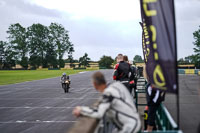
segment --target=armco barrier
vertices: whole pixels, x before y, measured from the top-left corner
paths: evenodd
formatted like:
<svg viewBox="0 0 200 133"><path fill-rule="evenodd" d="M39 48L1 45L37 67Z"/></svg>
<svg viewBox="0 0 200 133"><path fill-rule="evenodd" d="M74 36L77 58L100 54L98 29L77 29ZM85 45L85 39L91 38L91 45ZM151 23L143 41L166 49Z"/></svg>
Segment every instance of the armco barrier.
<svg viewBox="0 0 200 133"><path fill-rule="evenodd" d="M193 69L185 69L185 74L195 74L195 70Z"/></svg>
<svg viewBox="0 0 200 133"><path fill-rule="evenodd" d="M185 70L183 69L178 69L178 73L181 74L185 74Z"/></svg>
<svg viewBox="0 0 200 133"><path fill-rule="evenodd" d="M198 76L200 69L178 69L178 74L197 74Z"/></svg>
<svg viewBox="0 0 200 133"><path fill-rule="evenodd" d="M48 68L48 70L60 70L60 68Z"/></svg>
<svg viewBox="0 0 200 133"><path fill-rule="evenodd" d="M73 68L73 70L83 70L87 68L83 67L85 68L79 67L77 68Z"/></svg>
<svg viewBox="0 0 200 133"><path fill-rule="evenodd" d="M99 67L99 69L108 69L105 67Z"/></svg>
<svg viewBox="0 0 200 133"><path fill-rule="evenodd" d="M198 72L200 71L199 69L195 69L195 74L197 74L198 76Z"/></svg>

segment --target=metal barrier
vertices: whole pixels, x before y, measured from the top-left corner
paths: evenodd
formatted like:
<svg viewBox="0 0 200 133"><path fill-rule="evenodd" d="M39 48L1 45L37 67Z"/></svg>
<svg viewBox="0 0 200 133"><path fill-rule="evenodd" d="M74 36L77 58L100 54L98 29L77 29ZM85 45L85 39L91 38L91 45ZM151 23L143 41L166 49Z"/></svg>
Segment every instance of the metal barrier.
<svg viewBox="0 0 200 133"><path fill-rule="evenodd" d="M156 114L156 124L158 125L158 129L161 130L165 130L163 131L168 130L178 130L178 127L176 123L173 119L170 114L166 108L163 104L161 104Z"/></svg>
<svg viewBox="0 0 200 133"><path fill-rule="evenodd" d="M154 133L182 133L182 131L177 129L179 128L178 127L176 123L173 119L170 114L166 108L163 104L161 104L157 112L156 113L156 123L158 130L156 131L151 132ZM144 132L139 132L142 133L146 133Z"/></svg>
<svg viewBox="0 0 200 133"><path fill-rule="evenodd" d="M138 106L146 106L147 104L138 103L139 99L138 101L138 94L140 93L144 93L142 94L146 93L145 89L137 89L136 91L136 95L135 93L136 97L135 103L137 110L138 108Z"/></svg>
<svg viewBox="0 0 200 133"><path fill-rule="evenodd" d="M161 104L157 112L156 113L156 123L158 130L159 131L154 131L151 133L182 133L182 131L177 129L179 128L178 127L176 123L173 119L170 114L166 108L163 104ZM138 103L139 99L138 101L138 94L143 93L143 94L146 93L146 89L145 91L144 87L146 84L146 82L140 80L140 81L137 82L140 83L140 86L142 81L143 83L143 87L142 89L138 89L137 87L136 94L136 107L138 110L138 106L145 106L148 104L144 104ZM142 132L140 133L145 133L143 132ZM141 77L140 78L141 80Z"/></svg>
<svg viewBox="0 0 200 133"><path fill-rule="evenodd" d="M141 93L146 94L145 87L145 86L147 83L147 81L142 77L140 77L137 82L137 87L135 93L135 99L136 97L135 102L136 107L138 110L138 106L145 106L148 104L138 103L139 102L138 98L138 94L143 94ZM139 88L140 87L142 88Z"/></svg>

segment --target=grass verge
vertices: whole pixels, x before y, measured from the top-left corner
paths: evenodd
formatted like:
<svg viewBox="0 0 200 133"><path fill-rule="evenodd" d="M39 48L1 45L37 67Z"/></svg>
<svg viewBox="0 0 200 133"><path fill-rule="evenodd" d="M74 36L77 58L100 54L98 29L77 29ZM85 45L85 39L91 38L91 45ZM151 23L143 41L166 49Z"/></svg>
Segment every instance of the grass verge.
<svg viewBox="0 0 200 133"><path fill-rule="evenodd" d="M92 69L90 70L1 70L0 73L0 85L5 85L10 84L23 82L27 81L38 80L48 78L56 77L61 76L63 72L67 73L67 75L74 74L84 71L91 71L96 69Z"/></svg>

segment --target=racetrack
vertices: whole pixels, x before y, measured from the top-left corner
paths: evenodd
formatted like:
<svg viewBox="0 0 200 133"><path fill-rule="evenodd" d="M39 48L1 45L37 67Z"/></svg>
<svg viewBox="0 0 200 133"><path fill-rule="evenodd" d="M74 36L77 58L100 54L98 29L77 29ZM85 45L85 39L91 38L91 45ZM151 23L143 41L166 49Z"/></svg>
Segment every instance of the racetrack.
<svg viewBox="0 0 200 133"><path fill-rule="evenodd" d="M94 103L98 98L100 94L95 91L91 84L91 76L93 72L87 72L69 76L72 82L70 92L71 93L65 94L61 87L60 82L60 78L53 78L22 83L10 85L0 86L0 133L66 133L77 120L72 114L72 110L75 106L80 105L90 105ZM180 93L180 105L181 129L186 133L196 133L198 125L200 121L200 77L195 75L179 75ZM171 94L167 94L166 99L164 103L169 111L172 115L176 121L176 102L175 95ZM109 82L112 82L112 74L113 70L102 70L106 77Z"/></svg>
<svg viewBox="0 0 200 133"><path fill-rule="evenodd" d="M91 85L91 76L93 72L83 72L78 74L70 76L71 83L70 93L65 94L61 87L59 77L34 81L2 86L0 86L0 132L3 133L66 133L77 120L72 114L72 110L75 106L80 105L90 105L94 103L98 99L99 95ZM105 74L108 81L112 81L112 71L108 70L104 70L103 73Z"/></svg>

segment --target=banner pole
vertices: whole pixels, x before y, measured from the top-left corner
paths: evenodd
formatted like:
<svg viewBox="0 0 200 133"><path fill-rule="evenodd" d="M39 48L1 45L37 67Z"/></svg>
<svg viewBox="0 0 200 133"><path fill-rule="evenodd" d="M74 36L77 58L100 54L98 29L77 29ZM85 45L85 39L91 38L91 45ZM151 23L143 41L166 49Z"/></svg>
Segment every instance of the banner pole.
<svg viewBox="0 0 200 133"><path fill-rule="evenodd" d="M177 105L177 121L178 129L180 129L180 108L179 93L179 83L178 70L177 55L177 45L176 30L176 22L175 11L175 7L174 0L173 0L172 5L173 3L173 12L174 16L173 14L174 20L174 30L175 34L174 32L175 38L175 60L176 64L175 62L176 68L176 76L177 90L177 94L176 98L177 102L176 101Z"/></svg>

